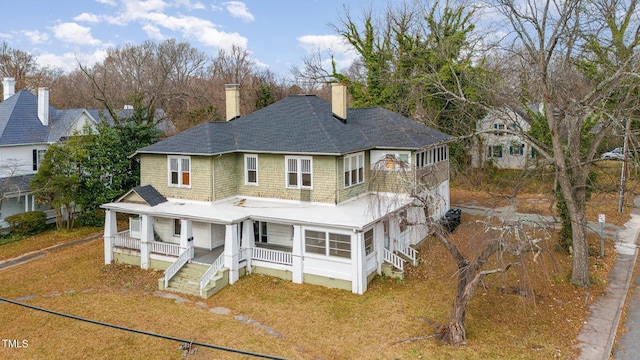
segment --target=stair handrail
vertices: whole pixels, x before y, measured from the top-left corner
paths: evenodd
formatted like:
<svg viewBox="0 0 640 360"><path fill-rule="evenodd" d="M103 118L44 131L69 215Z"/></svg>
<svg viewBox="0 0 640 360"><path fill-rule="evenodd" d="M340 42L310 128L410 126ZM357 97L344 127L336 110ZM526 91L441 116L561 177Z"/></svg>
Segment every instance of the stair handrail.
<svg viewBox="0 0 640 360"><path fill-rule="evenodd" d="M417 266L417 250L406 244L397 244L400 246L397 246L396 250L408 258L411 259L412 263L413 266Z"/></svg>
<svg viewBox="0 0 640 360"><path fill-rule="evenodd" d="M193 247L188 247L182 251L178 257L164 272L165 276L164 283L165 281L165 289L168 288L168 284L171 278L176 275L181 268L188 262L193 258L194 251Z"/></svg>
<svg viewBox="0 0 640 360"><path fill-rule="evenodd" d="M224 265L224 254L221 254L213 263L205 273L204 273L200 279L200 289L201 297L204 289L218 272Z"/></svg>
<svg viewBox="0 0 640 360"><path fill-rule="evenodd" d="M388 250L383 248L384 252L384 261L389 263L393 265L396 268L401 271L404 271L404 261L402 258Z"/></svg>

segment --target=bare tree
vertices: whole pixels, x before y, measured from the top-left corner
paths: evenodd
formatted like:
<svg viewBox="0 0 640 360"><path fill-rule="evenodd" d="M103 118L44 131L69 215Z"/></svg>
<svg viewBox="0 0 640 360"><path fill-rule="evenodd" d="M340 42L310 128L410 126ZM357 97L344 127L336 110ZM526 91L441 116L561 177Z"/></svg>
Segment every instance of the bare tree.
<svg viewBox="0 0 640 360"><path fill-rule="evenodd" d="M637 111L639 106L637 93L640 80L636 75L639 70L638 47L640 39L640 24L637 11L637 1L603 0L590 1L574 0L559 2L549 0L516 2L511 0L493 0L494 8L507 20L509 35L503 41L506 52L526 65L516 85L518 94L543 103L545 121L548 131L548 143L529 137L539 153L555 167L560 194L566 203L571 223L573 251L573 268L570 282L584 288L590 286L588 258L586 204L588 196L588 177L599 144L609 131Z"/></svg>
<svg viewBox="0 0 640 360"><path fill-rule="evenodd" d="M534 261L545 250L540 243L549 239L550 235L545 227L535 222L514 218L505 219L496 217L491 217L481 221L482 229L461 242L454 241L449 237L447 224L442 221L442 206L447 204L437 192L436 186L446 178L447 168L441 163L424 167L417 167L401 160L396 157L390 156L374 164L368 186L372 192L379 194L372 205L374 210L388 213L390 206L397 207L400 201L409 204L408 209L418 210L402 220L418 234L431 233L448 251L457 267L457 285L450 318L448 324L438 327L435 335L447 344L462 345L466 343L466 332L465 321L468 306L482 280L488 275L504 273L514 266L524 267L526 262L525 257L530 253ZM398 197L389 202L388 197L390 187L397 193ZM524 293L530 293L531 289L524 289Z"/></svg>
<svg viewBox="0 0 640 360"><path fill-rule="evenodd" d="M152 118L155 113L156 108L163 108L172 119L179 119L181 114L187 112L201 104L193 104L193 100L200 98L193 85L195 79L203 76L207 59L205 55L185 42L178 43L173 38L158 44L150 41L137 46L129 45L108 50L105 60L91 67L80 65L81 70L90 82L92 90L92 97L101 103L115 120L118 112L124 105L130 105L135 98L139 98L146 108L148 117Z"/></svg>

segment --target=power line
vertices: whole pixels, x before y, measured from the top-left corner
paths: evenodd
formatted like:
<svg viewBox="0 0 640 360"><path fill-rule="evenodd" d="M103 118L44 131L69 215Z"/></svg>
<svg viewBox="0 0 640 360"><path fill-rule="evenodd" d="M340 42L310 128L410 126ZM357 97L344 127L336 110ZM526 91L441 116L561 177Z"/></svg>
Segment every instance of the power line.
<svg viewBox="0 0 640 360"><path fill-rule="evenodd" d="M169 336L126 327L80 317L30 305L16 301L0 297L0 300L8 303L43 312L59 316L90 323L93 324L131 332L168 340L175 341L182 343L186 343L212 349L256 357L276 360L286 360L286 359L278 357L235 349L204 343Z"/></svg>

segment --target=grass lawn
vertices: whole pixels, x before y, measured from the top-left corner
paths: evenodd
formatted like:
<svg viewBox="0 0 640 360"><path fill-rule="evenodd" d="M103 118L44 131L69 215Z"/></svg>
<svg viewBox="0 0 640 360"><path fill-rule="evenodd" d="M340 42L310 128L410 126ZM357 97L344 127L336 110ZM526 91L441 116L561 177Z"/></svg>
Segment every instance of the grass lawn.
<svg viewBox="0 0 640 360"><path fill-rule="evenodd" d="M447 346L432 338L411 342L403 340L435 332L432 324L445 324L448 319L455 286L455 270L447 252L440 244L428 238L420 246L421 266L408 270L404 282L377 277L364 295L305 284L296 284L267 276L249 275L206 300L180 295L184 303L160 296L156 289L161 273L124 265L103 266L103 245L99 239L53 253L28 263L0 271L0 296L53 310L141 330L233 348L292 359L529 359L576 358L577 352L572 347L587 313L587 306L604 290L606 276L615 258L611 243L607 243L607 257L603 259L591 258L595 286L587 291L568 285L570 258L559 254L545 255L527 264L523 279L532 284L536 296L522 297L516 290L524 285L516 280L517 269L507 274L487 278L473 299L467 314L468 346L458 348ZM178 343L67 319L2 302L0 306L0 336L4 339L28 340L28 347L19 349L0 347L0 358L21 359L47 359L178 358L182 356ZM192 358L238 359L247 357L200 347ZM460 241L478 231L472 217L463 214L463 225L452 235ZM228 309L230 313L217 313L210 310ZM600 242L594 237L594 246Z"/></svg>

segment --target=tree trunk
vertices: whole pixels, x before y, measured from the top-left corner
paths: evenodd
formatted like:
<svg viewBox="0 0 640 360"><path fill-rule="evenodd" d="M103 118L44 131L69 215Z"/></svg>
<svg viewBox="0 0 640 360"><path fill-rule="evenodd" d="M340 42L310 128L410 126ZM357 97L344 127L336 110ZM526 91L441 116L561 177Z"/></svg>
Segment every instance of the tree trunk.
<svg viewBox="0 0 640 360"><path fill-rule="evenodd" d="M588 244L586 236L585 229L587 222L584 206L582 211L577 209L572 212L569 207L569 211L572 221L573 264L572 268L571 283L573 284L587 289L590 285L589 269L588 250ZM577 203L576 207L580 205Z"/></svg>

